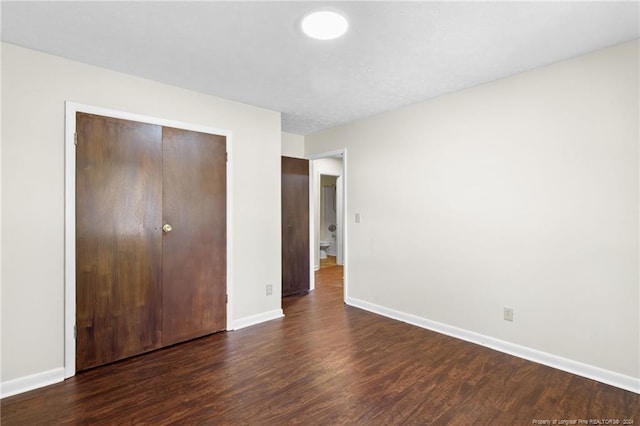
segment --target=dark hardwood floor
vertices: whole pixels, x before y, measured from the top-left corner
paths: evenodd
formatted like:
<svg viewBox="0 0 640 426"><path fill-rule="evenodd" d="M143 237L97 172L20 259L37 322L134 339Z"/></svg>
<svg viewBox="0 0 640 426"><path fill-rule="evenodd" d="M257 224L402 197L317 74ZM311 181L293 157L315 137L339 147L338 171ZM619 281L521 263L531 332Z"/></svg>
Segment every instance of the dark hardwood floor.
<svg viewBox="0 0 640 426"><path fill-rule="evenodd" d="M62 383L4 399L1 404L2 425L93 424L279 425L290 424L319 425L352 424L371 425L426 424L531 425L536 420L572 421L598 419L630 420L640 425L640 395L622 390L350 307L342 303L342 266L321 268L316 276L316 292L284 299L285 318L233 332L217 334L84 372Z"/></svg>

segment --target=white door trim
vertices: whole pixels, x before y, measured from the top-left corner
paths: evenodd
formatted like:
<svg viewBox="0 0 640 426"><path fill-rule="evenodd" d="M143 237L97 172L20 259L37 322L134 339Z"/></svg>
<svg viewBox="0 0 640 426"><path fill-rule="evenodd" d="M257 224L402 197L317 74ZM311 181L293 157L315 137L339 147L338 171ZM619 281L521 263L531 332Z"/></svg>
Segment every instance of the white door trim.
<svg viewBox="0 0 640 426"><path fill-rule="evenodd" d="M75 177L76 167L75 144L76 122L76 113L81 112L181 129L225 136L227 156L226 178L227 214L226 222L227 240L227 278L226 287L228 298L226 318L227 330L233 330L233 298L232 253L233 237L232 233L233 187L232 177L233 175L232 134L230 130L216 128L190 123L120 111L67 101L65 105L65 232L64 247L65 261L64 270L65 290L64 361L65 379L74 376L76 372L75 358L76 344L75 334L76 310L76 249L75 245L76 235L76 190L76 182Z"/></svg>
<svg viewBox="0 0 640 426"><path fill-rule="evenodd" d="M322 176L336 177L336 198L337 196L336 223L337 228L336 249L337 253L336 258L336 262L341 265L344 263L343 258L343 249L342 245L343 237L342 219L343 201L345 201L341 197L343 189L342 184L342 173L322 172L318 171L314 176L315 181L314 192L314 204L318 203L322 196L322 186L321 182ZM318 230L318 235L322 234L319 228L321 225L321 217L314 217L315 224L314 225L314 230ZM319 244L313 245L313 261L315 261L315 256L318 251L319 253ZM320 200L320 208L322 203ZM318 239L321 240L320 235Z"/></svg>
<svg viewBox="0 0 640 426"><path fill-rule="evenodd" d="M349 268L348 257L348 221L346 220L348 208L347 204L348 182L348 172L347 147L341 149L307 155L306 157L309 161L331 157L342 156L343 165L342 178L342 198L342 229L343 239L342 243L343 257L343 296L345 304L349 297L348 286L348 272ZM314 249L316 244L314 234L315 227L315 189L320 183L315 181L320 179L319 175L312 167L311 187L314 191L310 191L310 213L309 217L310 221L311 236L310 265L310 273L313 280L314 277Z"/></svg>
<svg viewBox="0 0 640 426"><path fill-rule="evenodd" d="M343 176L341 175L337 177L336 184L336 196L338 200L337 206L337 219L336 224L338 229L337 238L337 256L336 261L338 265L344 265L344 244L343 246L344 238L344 198L343 193L344 189L343 180Z"/></svg>

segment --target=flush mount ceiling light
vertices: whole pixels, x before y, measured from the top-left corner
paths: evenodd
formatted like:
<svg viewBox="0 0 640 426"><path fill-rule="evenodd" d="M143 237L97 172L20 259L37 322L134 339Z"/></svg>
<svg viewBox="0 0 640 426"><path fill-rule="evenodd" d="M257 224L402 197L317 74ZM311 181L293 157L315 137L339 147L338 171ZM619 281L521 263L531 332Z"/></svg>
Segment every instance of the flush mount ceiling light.
<svg viewBox="0 0 640 426"><path fill-rule="evenodd" d="M302 21L301 26L304 33L309 37L320 40L329 40L337 38L343 35L347 30L349 25L345 17L335 12L327 11L319 11L307 15Z"/></svg>

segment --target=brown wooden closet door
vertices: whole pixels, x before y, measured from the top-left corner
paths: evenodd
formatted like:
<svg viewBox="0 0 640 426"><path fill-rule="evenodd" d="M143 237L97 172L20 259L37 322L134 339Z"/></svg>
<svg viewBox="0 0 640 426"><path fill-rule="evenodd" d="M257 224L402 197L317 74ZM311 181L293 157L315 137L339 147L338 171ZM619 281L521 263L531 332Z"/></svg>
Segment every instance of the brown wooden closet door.
<svg viewBox="0 0 640 426"><path fill-rule="evenodd" d="M163 155L164 163L163 190L164 222L172 227L171 231L163 233L163 344L167 345L226 329L226 137L165 127L163 131Z"/></svg>
<svg viewBox="0 0 640 426"><path fill-rule="evenodd" d="M309 291L310 286L310 253L309 230L309 165L308 160L286 157L282 157L281 187L282 213L282 297Z"/></svg>
<svg viewBox="0 0 640 426"><path fill-rule="evenodd" d="M161 215L162 209L162 150L161 127L147 124L80 113L76 116L77 145L76 159L76 370L82 370L160 347L162 339L161 259L162 255Z"/></svg>

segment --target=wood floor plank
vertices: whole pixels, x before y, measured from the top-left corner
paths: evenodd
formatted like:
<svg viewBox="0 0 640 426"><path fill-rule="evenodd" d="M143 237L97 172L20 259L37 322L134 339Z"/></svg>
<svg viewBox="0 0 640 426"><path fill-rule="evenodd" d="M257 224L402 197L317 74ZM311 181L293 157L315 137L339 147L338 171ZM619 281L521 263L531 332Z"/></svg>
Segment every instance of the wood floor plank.
<svg viewBox="0 0 640 426"><path fill-rule="evenodd" d="M493 424L497 425L532 424L532 420L631 419L640 424L640 395L629 392L344 305L342 301L342 266L331 266L317 271L315 291L305 295L288 297L282 301L286 317L233 332L216 334L84 372L61 383L4 399L1 403L1 424L6 425L102 424L273 425L388 425L405 424L444 425Z"/></svg>

